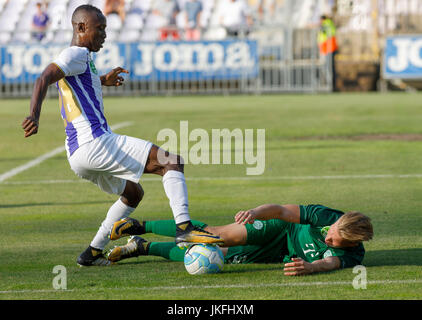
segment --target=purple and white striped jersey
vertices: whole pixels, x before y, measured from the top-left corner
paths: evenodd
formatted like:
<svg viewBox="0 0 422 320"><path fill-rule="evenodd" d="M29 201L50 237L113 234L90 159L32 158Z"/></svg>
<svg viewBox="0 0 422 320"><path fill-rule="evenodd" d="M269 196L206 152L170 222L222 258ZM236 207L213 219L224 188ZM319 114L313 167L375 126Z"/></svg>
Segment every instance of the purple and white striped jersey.
<svg viewBox="0 0 422 320"><path fill-rule="evenodd" d="M67 156L69 157L82 145L106 133L111 131L104 116L101 81L94 64L89 50L84 47L71 46L62 51L58 57L53 61L64 73L66 76L55 84L58 90L61 110L61 115L64 121L66 136L66 144Z"/></svg>

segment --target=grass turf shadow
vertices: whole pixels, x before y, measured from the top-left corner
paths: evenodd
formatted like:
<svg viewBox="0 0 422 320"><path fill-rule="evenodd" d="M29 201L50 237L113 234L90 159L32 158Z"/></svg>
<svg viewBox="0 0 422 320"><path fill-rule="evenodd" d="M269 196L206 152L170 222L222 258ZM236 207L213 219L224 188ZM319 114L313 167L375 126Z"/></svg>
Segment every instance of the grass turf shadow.
<svg viewBox="0 0 422 320"><path fill-rule="evenodd" d="M422 248L414 248L410 249L383 250L369 251L365 253L364 265L369 267L372 266L400 266L409 265L422 266Z"/></svg>

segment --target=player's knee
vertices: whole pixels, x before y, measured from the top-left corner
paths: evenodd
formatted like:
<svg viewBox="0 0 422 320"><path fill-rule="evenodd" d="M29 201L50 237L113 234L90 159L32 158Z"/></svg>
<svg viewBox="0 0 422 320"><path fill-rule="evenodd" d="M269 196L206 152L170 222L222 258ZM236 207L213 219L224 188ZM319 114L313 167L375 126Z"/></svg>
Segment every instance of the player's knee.
<svg viewBox="0 0 422 320"><path fill-rule="evenodd" d="M143 198L144 194L144 191L140 184L128 183L123 194L122 193L123 202L130 206L130 207L136 208Z"/></svg>
<svg viewBox="0 0 422 320"><path fill-rule="evenodd" d="M247 234L245 226L234 223L233 224L222 226L218 226L214 227L208 226L204 229L207 231L222 238L225 246L231 246L242 245L246 244Z"/></svg>
<svg viewBox="0 0 422 320"><path fill-rule="evenodd" d="M134 201L135 200L138 205L140 201L141 202L144 196L144 191L142 187L138 184L138 188L136 193Z"/></svg>
<svg viewBox="0 0 422 320"><path fill-rule="evenodd" d="M135 208L138 206L142 199L144 194L142 190L142 193L139 193L129 194L124 197L127 199L127 204L131 207Z"/></svg>
<svg viewBox="0 0 422 320"><path fill-rule="evenodd" d="M224 237L228 239L230 239L230 234L228 234L224 228L218 227L216 227L208 226L203 229L206 231L212 233L212 234L220 237L224 239Z"/></svg>

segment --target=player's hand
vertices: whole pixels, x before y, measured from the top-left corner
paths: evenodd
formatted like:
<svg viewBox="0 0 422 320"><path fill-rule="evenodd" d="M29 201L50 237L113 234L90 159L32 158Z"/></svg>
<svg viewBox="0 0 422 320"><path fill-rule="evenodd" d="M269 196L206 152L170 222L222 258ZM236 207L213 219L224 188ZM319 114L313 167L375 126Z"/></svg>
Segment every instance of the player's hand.
<svg viewBox="0 0 422 320"><path fill-rule="evenodd" d="M25 118L25 119L22 123L22 127L25 133L24 132L24 136L25 138L37 133L38 131L39 125L38 120L30 116L29 116Z"/></svg>
<svg viewBox="0 0 422 320"><path fill-rule="evenodd" d="M284 266L284 275L289 276L299 276L313 273L313 268L311 263L307 262L300 258L292 258L293 262L286 263Z"/></svg>
<svg viewBox="0 0 422 320"><path fill-rule="evenodd" d="M124 73L128 74L130 72L129 71L120 67L116 67L118 68L115 68L105 75L101 76L101 81L102 85L107 86L120 86L124 83L124 78L119 74Z"/></svg>
<svg viewBox="0 0 422 320"><path fill-rule="evenodd" d="M252 210L243 211L239 211L235 216L235 221L236 223L244 225L248 223L250 224L254 223L256 215L254 210L250 209Z"/></svg>

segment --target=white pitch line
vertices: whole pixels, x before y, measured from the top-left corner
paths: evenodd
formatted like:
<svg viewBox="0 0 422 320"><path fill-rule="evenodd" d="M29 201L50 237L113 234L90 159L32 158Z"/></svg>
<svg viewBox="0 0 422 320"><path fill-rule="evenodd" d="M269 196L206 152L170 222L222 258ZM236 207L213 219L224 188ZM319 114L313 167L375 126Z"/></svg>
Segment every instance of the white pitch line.
<svg viewBox="0 0 422 320"><path fill-rule="evenodd" d="M349 285L352 286L352 281L318 281L316 282L303 282L281 283L255 284L244 284L222 285L209 285L175 286L168 286L146 287L136 287L131 289L141 290L170 290L193 289L200 289L237 288L252 288L291 287L321 286ZM408 280L381 280L367 281L368 285L373 285L378 284L382 285L387 284L407 284L422 283L422 279L410 279ZM129 290L131 287L126 287L125 290ZM114 288L117 289L124 289L122 288Z"/></svg>
<svg viewBox="0 0 422 320"><path fill-rule="evenodd" d="M52 157L66 150L65 149L64 147L59 147L55 149L28 162L23 165L19 166L4 173L0 175L0 183L30 168L35 166Z"/></svg>
<svg viewBox="0 0 422 320"><path fill-rule="evenodd" d="M422 174L369 174L367 175L337 175L305 176L254 176L232 177L186 177L186 180L199 181L203 180L207 181L212 180L317 180L356 179L377 179L400 178L400 179L407 178L422 178Z"/></svg>
<svg viewBox="0 0 422 320"><path fill-rule="evenodd" d="M422 174L381 174L377 175L338 175L332 176L328 175L316 176L257 176L221 177L186 177L186 181L258 181L281 180L331 180L364 179L399 179L422 178ZM75 180L77 179L62 180L38 180L37 181L31 180L4 182L0 181L0 184L11 185L38 184L48 184L71 183L76 183L89 182L83 179ZM142 177L140 182L151 181L162 181L162 178L156 177Z"/></svg>
<svg viewBox="0 0 422 320"><path fill-rule="evenodd" d="M180 290L189 289L187 290L196 289L217 289L222 288L231 289L257 288L298 287L327 286L348 285L352 286L352 281L318 281L316 282L303 282L281 283L257 284L244 284L222 285L206 285L176 286L134 287L125 287L101 288L101 290L125 291L132 290ZM0 291L0 294L29 293L46 293L55 292L59 293L64 292L91 291L98 291L98 288L77 288L73 289L62 290L48 289L38 289L30 290L32 289L22 290L6 290ZM379 280L367 281L367 285L383 285L406 284L418 284L422 283L422 279L408 279L406 280Z"/></svg>
<svg viewBox="0 0 422 320"><path fill-rule="evenodd" d="M20 173L41 163L46 160L55 156L60 153L65 151L65 147L61 145L61 147L56 148L51 151L36 158L26 163L25 164L12 169L0 175L0 183ZM113 130L115 130L132 125L132 122L123 122L109 127Z"/></svg>

